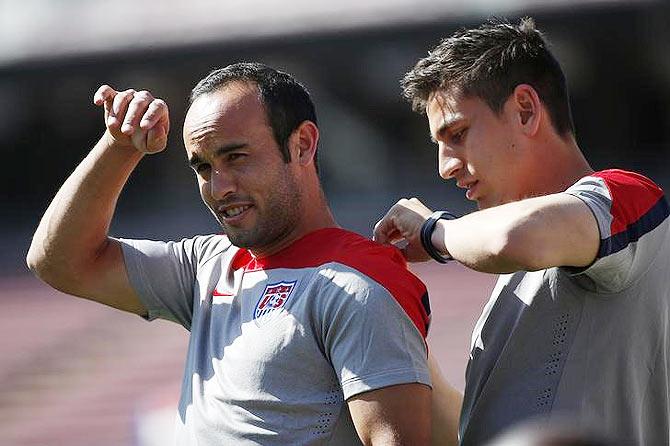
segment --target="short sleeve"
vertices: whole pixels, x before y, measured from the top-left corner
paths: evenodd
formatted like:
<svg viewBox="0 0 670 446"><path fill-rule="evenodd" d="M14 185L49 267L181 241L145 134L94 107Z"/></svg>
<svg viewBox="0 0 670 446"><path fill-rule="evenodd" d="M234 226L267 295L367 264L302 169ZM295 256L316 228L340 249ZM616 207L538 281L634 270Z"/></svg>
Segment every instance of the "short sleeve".
<svg viewBox="0 0 670 446"><path fill-rule="evenodd" d="M647 178L639 174L616 169L597 172L583 178L564 192L581 199L591 210L597 221L600 233L600 244L596 259L589 267L571 272L588 275L594 282L599 291L608 292L620 291L635 281L640 274L647 269L668 229L668 205L663 192L657 185Z"/></svg>
<svg viewBox="0 0 670 446"><path fill-rule="evenodd" d="M335 274L321 292L324 297L320 313L322 321L324 350L338 377L346 399L361 393L397 384L419 383L431 386L427 362L427 349L424 337L400 304L385 288L355 271L341 271Z"/></svg>
<svg viewBox="0 0 670 446"><path fill-rule="evenodd" d="M126 239L117 239L121 244L127 271L131 283L147 310L149 320L160 318L176 322L190 330L193 313L194 288L199 264L208 253L217 236L202 236L175 242Z"/></svg>

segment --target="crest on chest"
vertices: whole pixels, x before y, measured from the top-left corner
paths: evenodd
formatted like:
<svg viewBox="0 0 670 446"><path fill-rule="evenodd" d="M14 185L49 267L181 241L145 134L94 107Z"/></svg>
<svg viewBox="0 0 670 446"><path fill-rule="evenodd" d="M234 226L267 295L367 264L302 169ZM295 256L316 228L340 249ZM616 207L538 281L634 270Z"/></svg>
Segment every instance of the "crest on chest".
<svg viewBox="0 0 670 446"><path fill-rule="evenodd" d="M257 323L271 319L270 316L274 315L284 308L294 289L296 281L288 282L282 282L267 284L265 288L254 309L254 319Z"/></svg>

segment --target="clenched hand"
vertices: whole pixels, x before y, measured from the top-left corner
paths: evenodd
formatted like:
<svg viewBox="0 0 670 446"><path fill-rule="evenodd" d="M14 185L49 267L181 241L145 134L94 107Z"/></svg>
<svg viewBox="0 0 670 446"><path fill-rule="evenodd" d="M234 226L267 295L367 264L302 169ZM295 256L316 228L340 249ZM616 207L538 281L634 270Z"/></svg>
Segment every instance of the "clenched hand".
<svg viewBox="0 0 670 446"><path fill-rule="evenodd" d="M165 149L169 130L169 113L167 104L162 99L156 98L148 91L137 91L130 89L123 91L118 91L107 85L102 85L95 94L93 100L96 105L104 107L104 112L107 134L111 137L113 142L121 146L134 148L140 152L148 154L160 152Z"/></svg>

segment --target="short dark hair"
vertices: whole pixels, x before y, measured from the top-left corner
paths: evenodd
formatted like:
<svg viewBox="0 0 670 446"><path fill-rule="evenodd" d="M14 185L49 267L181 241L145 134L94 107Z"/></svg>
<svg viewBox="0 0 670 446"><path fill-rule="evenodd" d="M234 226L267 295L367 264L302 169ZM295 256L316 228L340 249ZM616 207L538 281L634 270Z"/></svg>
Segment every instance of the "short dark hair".
<svg viewBox="0 0 670 446"><path fill-rule="evenodd" d="M516 26L495 18L476 28L462 30L443 40L424 58L419 60L413 69L407 73L401 82L403 94L415 111L423 112L432 93L442 90L481 98L497 115L501 112L504 104L519 84L529 84L535 89L548 111L554 127L559 134L574 133L574 126L571 114L566 79L559 63L550 51L547 43L531 18L525 17Z"/></svg>
<svg viewBox="0 0 670 446"><path fill-rule="evenodd" d="M260 63L243 62L234 64L212 71L195 86L191 92L189 99L189 106L200 96L211 93L218 90L231 82L240 81L254 83L258 89L259 97L264 105L269 123L273 131L275 139L279 146L284 161L288 163L291 159L288 143L289 137L298 126L307 119L317 125L315 107L306 88L287 73L275 69ZM315 155L315 165L318 172L318 163Z"/></svg>

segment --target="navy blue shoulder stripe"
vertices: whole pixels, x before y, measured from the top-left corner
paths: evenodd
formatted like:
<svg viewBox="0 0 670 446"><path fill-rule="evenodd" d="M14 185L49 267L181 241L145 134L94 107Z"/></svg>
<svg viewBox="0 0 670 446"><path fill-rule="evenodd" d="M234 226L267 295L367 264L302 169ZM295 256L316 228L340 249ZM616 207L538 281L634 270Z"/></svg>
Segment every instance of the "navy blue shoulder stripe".
<svg viewBox="0 0 670 446"><path fill-rule="evenodd" d="M625 231L620 232L601 241L600 247L597 258L601 258L615 253L623 249L631 243L637 242L642 236L656 228L659 225L670 215L670 208L664 196L661 196L655 205L635 222L628 226Z"/></svg>
<svg viewBox="0 0 670 446"><path fill-rule="evenodd" d="M427 320L427 328L429 327L431 319L431 310L429 297L428 292L427 290L422 296L421 301L423 307L428 319Z"/></svg>

